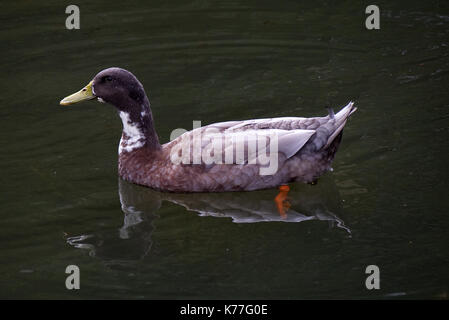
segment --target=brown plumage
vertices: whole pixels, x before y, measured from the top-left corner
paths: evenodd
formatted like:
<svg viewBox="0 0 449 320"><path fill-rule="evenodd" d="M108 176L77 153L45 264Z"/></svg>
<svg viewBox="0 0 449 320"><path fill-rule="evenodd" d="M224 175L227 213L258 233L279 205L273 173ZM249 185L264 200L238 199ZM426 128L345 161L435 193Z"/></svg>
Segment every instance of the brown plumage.
<svg viewBox="0 0 449 320"><path fill-rule="evenodd" d="M253 190L275 187L292 181L313 182L329 169L341 140L342 132L348 118L356 109L351 102L339 112L324 117L306 118L289 117L216 123L187 132L168 143L161 145L154 129L150 104L141 83L128 71L118 68L110 68L100 72L82 92L91 91L91 96L80 98L75 94L64 99L60 104L69 104L96 97L115 106L118 110L123 123L123 132L119 147L119 174L122 178L131 182L164 191L181 192L212 192ZM269 156L268 162L264 164L262 155Z"/></svg>

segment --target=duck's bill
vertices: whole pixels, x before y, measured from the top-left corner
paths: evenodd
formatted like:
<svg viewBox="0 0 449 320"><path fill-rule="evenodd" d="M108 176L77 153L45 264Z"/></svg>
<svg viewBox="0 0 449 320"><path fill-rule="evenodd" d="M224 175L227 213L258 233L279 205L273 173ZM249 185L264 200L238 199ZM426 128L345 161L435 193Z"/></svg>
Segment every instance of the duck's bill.
<svg viewBox="0 0 449 320"><path fill-rule="evenodd" d="M66 97L62 100L60 101L60 105L69 105L77 103L82 101L94 99L96 97L95 96L92 91L92 80L89 84L79 91L73 94Z"/></svg>

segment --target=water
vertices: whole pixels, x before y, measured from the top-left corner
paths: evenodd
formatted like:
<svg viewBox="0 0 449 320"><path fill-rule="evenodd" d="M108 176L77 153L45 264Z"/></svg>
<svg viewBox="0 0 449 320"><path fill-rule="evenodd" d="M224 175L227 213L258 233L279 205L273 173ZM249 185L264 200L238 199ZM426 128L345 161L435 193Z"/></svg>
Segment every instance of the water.
<svg viewBox="0 0 449 320"><path fill-rule="evenodd" d="M300 4L284 1L195 1L138 1L119 5L106 1L77 1L81 11L81 30L65 30L65 6L56 1L37 2L21 1L1 3L1 54L0 137L1 149L0 298L269 298L273 299L328 298L448 298L448 190L449 70L449 8L444 2L377 1L381 11L381 30L367 31L364 26L366 3L323 1ZM117 148L122 124L112 106L89 102L66 108L58 105L60 99L85 85L98 71L111 66L125 67L135 73L147 89L161 142L167 142L173 128L192 128L192 120L201 120L203 124L229 120L285 116L324 116L326 104L337 108L354 99L359 108L347 125L341 146L334 163L334 172L324 175L315 186L292 183L291 204L286 220L276 214L273 201L276 190L218 195L177 195L160 193L121 181L117 178ZM65 268L72 263L81 268L81 290L65 290ZM365 289L365 266L376 264L381 271L381 290Z"/></svg>

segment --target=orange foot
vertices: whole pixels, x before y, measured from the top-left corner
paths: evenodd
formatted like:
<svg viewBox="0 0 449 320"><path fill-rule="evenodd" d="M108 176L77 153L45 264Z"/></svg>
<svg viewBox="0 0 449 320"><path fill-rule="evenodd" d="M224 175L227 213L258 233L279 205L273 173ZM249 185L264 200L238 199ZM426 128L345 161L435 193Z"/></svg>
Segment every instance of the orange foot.
<svg viewBox="0 0 449 320"><path fill-rule="evenodd" d="M286 219L287 217L286 211L292 206L291 205L287 199L287 196L290 189L288 185L281 185L279 188L279 193L275 198L274 200L276 204L279 213L282 219Z"/></svg>

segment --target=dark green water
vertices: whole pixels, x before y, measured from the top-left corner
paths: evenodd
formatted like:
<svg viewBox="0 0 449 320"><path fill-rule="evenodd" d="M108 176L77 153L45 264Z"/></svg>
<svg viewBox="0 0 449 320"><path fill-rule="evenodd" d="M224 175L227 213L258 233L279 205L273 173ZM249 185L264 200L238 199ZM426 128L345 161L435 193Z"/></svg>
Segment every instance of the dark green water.
<svg viewBox="0 0 449 320"><path fill-rule="evenodd" d="M320 1L298 4L293 1L139 1L114 4L109 1L76 1L81 11L81 30L65 30L65 5L57 1L11 1L0 4L1 33L0 158L1 173L0 196L0 298L291 298L448 298L449 277L448 153L449 113L449 6L444 2L376 1L381 10L381 30L368 31L365 27L365 7L372 2ZM117 174L117 149L122 125L113 107L91 101L68 108L57 105L60 99L85 85L100 70L114 65L129 69L143 82L150 99L161 142L167 142L174 128L192 128L192 119L207 124L224 120L290 116L326 115L325 104L338 108L353 99L359 109L349 121L331 173L326 174L315 186L294 184L290 193L292 206L285 221L275 214L273 200L276 190L229 194L177 195L160 193L119 181ZM81 269L81 290L65 289L65 268L72 263ZM365 289L365 267L372 264L380 267L381 290Z"/></svg>

